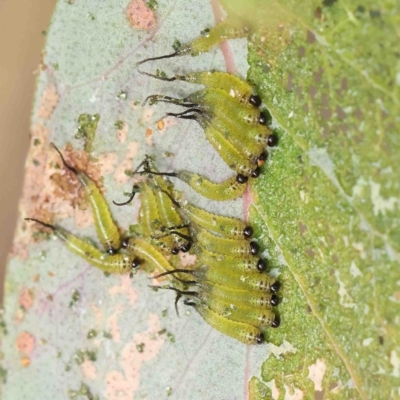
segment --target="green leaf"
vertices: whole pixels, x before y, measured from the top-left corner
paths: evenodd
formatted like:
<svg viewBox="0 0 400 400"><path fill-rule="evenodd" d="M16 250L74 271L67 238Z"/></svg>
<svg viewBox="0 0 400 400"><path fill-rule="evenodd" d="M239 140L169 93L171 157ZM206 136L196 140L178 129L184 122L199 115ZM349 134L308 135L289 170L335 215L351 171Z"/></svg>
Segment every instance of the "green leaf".
<svg viewBox="0 0 400 400"><path fill-rule="evenodd" d="M399 32L396 28L400 15L391 2L359 6L353 2L330 2L325 6L315 2L299 11L275 4L278 13L287 14L291 23L269 28L259 34L249 46L250 71L249 77L259 89L265 103L275 119L280 138L279 147L272 151L264 178L255 185L257 201L252 205L252 216L258 222L259 232L276 268L283 280L285 297L280 310L282 321L281 329L271 332L270 339L275 344L289 342L292 350L280 357L270 356L262 366L262 378L273 383L280 393L300 389L306 398L313 398L316 390L323 391L325 398L347 398L374 399L399 398L400 377L399 318L400 312L399 263L400 259L399 168L400 141L398 136L400 92L398 53Z"/></svg>

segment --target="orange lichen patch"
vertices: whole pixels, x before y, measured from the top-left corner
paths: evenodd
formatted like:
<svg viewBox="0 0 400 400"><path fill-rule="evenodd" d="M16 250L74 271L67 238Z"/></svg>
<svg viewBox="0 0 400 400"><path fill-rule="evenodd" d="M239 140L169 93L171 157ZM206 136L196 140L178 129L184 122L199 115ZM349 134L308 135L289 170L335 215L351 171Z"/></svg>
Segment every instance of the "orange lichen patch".
<svg viewBox="0 0 400 400"><path fill-rule="evenodd" d="M138 294L136 290L132 287L132 279L128 276L130 275L122 275L124 276L120 276L120 284L112 287L108 290L110 296L113 297L117 294L124 294L127 298L131 307L135 305L138 298Z"/></svg>
<svg viewBox="0 0 400 400"><path fill-rule="evenodd" d="M29 366L31 361L30 362L30 358L26 357L22 357L24 358L21 358L21 366L23 367L27 367Z"/></svg>
<svg viewBox="0 0 400 400"><path fill-rule="evenodd" d="M109 327L109 331L112 337L112 340L119 343L121 334L119 325L118 323L119 317L123 310L123 307L120 303L116 308L115 312L108 318L107 325Z"/></svg>
<svg viewBox="0 0 400 400"><path fill-rule="evenodd" d="M160 122L162 122L161 126L160 124L159 126L157 122L157 126L161 134L165 134L167 129L170 127L175 126L178 124L177 119L172 117L166 117L159 121Z"/></svg>
<svg viewBox="0 0 400 400"><path fill-rule="evenodd" d="M31 147L27 158L22 200L19 207L21 216L36 218L48 223L54 223L54 216L58 220L74 216L77 226L88 226L93 222L83 189L73 173L64 168L57 152L48 145L49 130L42 125L38 124L32 128ZM91 162L86 152L74 150L71 145L67 145L65 149L60 149L69 164L86 173L96 182L101 190L101 169L99 165ZM23 259L27 257L27 246L32 240L37 241L40 237L34 234L39 231L49 232L35 224L19 220L17 228L17 232L13 246L12 255Z"/></svg>
<svg viewBox="0 0 400 400"><path fill-rule="evenodd" d="M127 10L127 16L130 23L134 29L147 30L155 28L157 24L157 19L154 11L149 8L145 0L132 0L129 4Z"/></svg>
<svg viewBox="0 0 400 400"><path fill-rule="evenodd" d="M33 335L27 332L21 332L18 336L16 342L17 350L22 354L26 356L30 356L32 353L34 349L36 341Z"/></svg>
<svg viewBox="0 0 400 400"><path fill-rule="evenodd" d="M159 120L157 123L157 129L160 130L164 129L165 125L164 120Z"/></svg>
<svg viewBox="0 0 400 400"><path fill-rule="evenodd" d="M147 137L151 137L152 133L152 129L151 128L147 128L145 133L146 137L147 139Z"/></svg>
<svg viewBox="0 0 400 400"><path fill-rule="evenodd" d="M38 118L48 119L50 118L59 100L59 95L56 88L54 84L50 84L43 92L41 100L40 105L37 111Z"/></svg>
<svg viewBox="0 0 400 400"><path fill-rule="evenodd" d="M125 121L122 128L117 130L116 137L117 135L117 139L120 143L124 143L126 141L128 134L128 125Z"/></svg>
<svg viewBox="0 0 400 400"><path fill-rule="evenodd" d="M97 373L96 368L93 362L87 359L85 359L85 360L81 365L81 370L84 377L90 379L94 380L96 377Z"/></svg>
<svg viewBox="0 0 400 400"><path fill-rule="evenodd" d="M131 171L133 166L133 160L137 154L138 152L138 142L134 142L129 144L127 150L125 158L120 164L117 168L114 174L114 178L117 183L122 184L127 182L131 178L124 172L127 171Z"/></svg>
<svg viewBox="0 0 400 400"><path fill-rule="evenodd" d="M32 307L33 303L33 297L34 299L33 291L30 289L26 288L22 288L20 291L19 297L18 300L19 305L24 308L25 311L27 311Z"/></svg>
<svg viewBox="0 0 400 400"><path fill-rule="evenodd" d="M145 332L134 335L133 341L129 342L123 349L121 355L121 366L123 369L123 373L116 370L109 372L106 376L106 400L132 399L139 386L140 378L140 371L142 364L156 357L164 343L164 335L156 334L161 330L159 317L153 313L149 317L149 329ZM139 352L137 348L138 344L143 344L144 352Z"/></svg>
<svg viewBox="0 0 400 400"><path fill-rule="evenodd" d="M116 153L104 153L106 154L101 154L98 158L97 164L100 168L100 172L101 176L108 175L115 171L116 166L117 164L118 158Z"/></svg>

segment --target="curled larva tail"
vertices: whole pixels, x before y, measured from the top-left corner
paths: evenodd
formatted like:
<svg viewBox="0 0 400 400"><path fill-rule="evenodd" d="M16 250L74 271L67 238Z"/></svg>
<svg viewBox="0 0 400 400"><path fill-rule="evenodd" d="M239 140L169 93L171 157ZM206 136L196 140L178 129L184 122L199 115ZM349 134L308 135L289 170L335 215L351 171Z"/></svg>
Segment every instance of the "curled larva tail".
<svg viewBox="0 0 400 400"><path fill-rule="evenodd" d="M60 150L52 143L53 148L58 152L65 167L70 171L74 173L83 187L86 196L89 202L94 219L97 236L100 242L109 254L114 254L121 246L121 239L118 227L112 216L108 205L103 195L100 190L92 179L82 171L80 171L75 168L70 166L65 160Z"/></svg>
<svg viewBox="0 0 400 400"><path fill-rule="evenodd" d="M113 274L121 274L128 273L139 266L136 256L133 254L114 254L110 255L104 253L86 241L70 233L64 229L56 225L52 225L46 224L39 220L29 218L25 220L33 221L53 230L54 234L65 243L66 247L73 253L77 255L89 263L93 266L98 268L105 272Z"/></svg>

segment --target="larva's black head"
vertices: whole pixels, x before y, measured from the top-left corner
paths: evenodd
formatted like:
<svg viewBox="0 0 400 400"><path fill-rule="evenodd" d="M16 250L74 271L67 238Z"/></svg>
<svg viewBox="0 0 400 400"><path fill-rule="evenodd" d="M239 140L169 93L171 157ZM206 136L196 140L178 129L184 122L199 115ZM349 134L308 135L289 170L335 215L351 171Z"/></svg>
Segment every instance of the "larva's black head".
<svg viewBox="0 0 400 400"><path fill-rule="evenodd" d="M243 234L245 238L250 238L253 234L253 228L250 226L248 226L243 230Z"/></svg>
<svg viewBox="0 0 400 400"><path fill-rule="evenodd" d="M268 155L269 154L265 151L266 152L262 152L257 159L257 162L263 162L267 159Z"/></svg>
<svg viewBox="0 0 400 400"><path fill-rule="evenodd" d="M258 167L252 171L251 176L251 177L255 178L259 177L259 176L261 172L261 171L260 167Z"/></svg>
<svg viewBox="0 0 400 400"><path fill-rule="evenodd" d="M264 337L263 333L260 333L256 338L257 344L260 344L264 342Z"/></svg>
<svg viewBox="0 0 400 400"><path fill-rule="evenodd" d="M117 250L111 247L111 248L108 249L107 252L109 255L113 255L117 253Z"/></svg>
<svg viewBox="0 0 400 400"><path fill-rule="evenodd" d="M258 243L254 242L250 242L250 250L252 255L256 255L259 251L259 247Z"/></svg>
<svg viewBox="0 0 400 400"><path fill-rule="evenodd" d="M249 99L249 103L254 106L257 107L259 107L260 106L262 102L260 97L257 95L251 95Z"/></svg>
<svg viewBox="0 0 400 400"><path fill-rule="evenodd" d="M122 242L121 244L122 248L127 248L129 243L129 238L125 238Z"/></svg>
<svg viewBox="0 0 400 400"><path fill-rule="evenodd" d="M180 250L184 253L188 252L191 248L191 244L192 246L191 242L188 242L184 244L180 247Z"/></svg>
<svg viewBox="0 0 400 400"><path fill-rule="evenodd" d="M241 174L238 174L236 177L237 182L241 184L243 184L247 182L248 181L248 177L245 176Z"/></svg>
<svg viewBox="0 0 400 400"><path fill-rule="evenodd" d="M271 296L271 298L270 302L271 306L277 306L279 303L279 298L278 296L274 294L274 295Z"/></svg>
<svg viewBox="0 0 400 400"><path fill-rule="evenodd" d="M264 272L266 270L267 266L266 261L263 259L259 259L257 264L257 268L260 272Z"/></svg>
<svg viewBox="0 0 400 400"><path fill-rule="evenodd" d="M175 248L172 249L171 252L173 255L177 255L178 254L180 249L175 247Z"/></svg>
<svg viewBox="0 0 400 400"><path fill-rule="evenodd" d="M270 288L271 292L275 293L279 290L280 286L280 282L277 281L273 284L272 284Z"/></svg>
<svg viewBox="0 0 400 400"><path fill-rule="evenodd" d="M274 321L272 322L271 327L276 328L280 326L280 317L277 315L276 314Z"/></svg>
<svg viewBox="0 0 400 400"><path fill-rule="evenodd" d="M140 264L140 260L137 258L135 258L132 262L131 264L131 268L134 269L135 269L139 268Z"/></svg>
<svg viewBox="0 0 400 400"><path fill-rule="evenodd" d="M262 125L266 125L266 124L268 120L267 114L264 112L260 112L259 118L258 119L258 123Z"/></svg>
<svg viewBox="0 0 400 400"><path fill-rule="evenodd" d="M275 134L271 134L268 138L267 143L269 147L273 147L277 145L278 143L278 138Z"/></svg>

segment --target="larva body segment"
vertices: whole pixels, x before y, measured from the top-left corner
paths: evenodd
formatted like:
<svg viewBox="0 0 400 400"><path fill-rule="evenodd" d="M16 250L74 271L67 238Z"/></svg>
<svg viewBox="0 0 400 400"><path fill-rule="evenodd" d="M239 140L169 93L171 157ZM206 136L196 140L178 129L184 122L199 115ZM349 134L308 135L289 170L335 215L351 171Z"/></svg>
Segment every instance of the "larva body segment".
<svg viewBox="0 0 400 400"><path fill-rule="evenodd" d="M205 229L219 234L227 238L238 239L244 239L249 238L252 234L252 229L242 221L238 219L230 217L227 217L211 213L203 209L188 203L181 210L189 217L192 222Z"/></svg>
<svg viewBox="0 0 400 400"><path fill-rule="evenodd" d="M198 265L205 266L212 268L227 268L238 271L243 273L252 271L257 272L264 272L266 269L266 263L263 259L259 259L253 256L244 256L240 258L211 252L202 247L202 245L200 250L198 244L193 247L195 252L197 256L197 261Z"/></svg>
<svg viewBox="0 0 400 400"><path fill-rule="evenodd" d="M132 238L124 240L122 245L126 249L129 254L134 254L136 258L140 260L145 262L142 269L148 272L156 271L160 273L170 271L174 269L165 257L153 246L145 240L140 238Z"/></svg>
<svg viewBox="0 0 400 400"><path fill-rule="evenodd" d="M227 255L233 255L239 257L246 256L255 255L258 249L256 244L243 239L233 239L217 236L203 229L196 229L196 238L198 242L210 252L219 253Z"/></svg>
<svg viewBox="0 0 400 400"><path fill-rule="evenodd" d="M275 279L267 274L261 274L258 272L247 272L243 273L232 268L221 267L217 268L207 267L202 267L198 268L192 273L200 280L204 280L234 289L247 291L251 291L255 293L260 292L271 292L271 287L276 281Z"/></svg>
<svg viewBox="0 0 400 400"><path fill-rule="evenodd" d="M214 311L205 304L201 302L196 303L192 303L196 310L205 321L216 330L245 344L250 345L262 343L264 339L263 335L259 328L246 323L231 320Z"/></svg>
<svg viewBox="0 0 400 400"><path fill-rule="evenodd" d="M221 113L226 114L235 119L237 123L241 123L245 127L251 125L256 125L260 124L260 109L251 106L249 107L245 107L239 102L237 98L233 97L227 92L221 89L207 88L193 93L183 100L187 102L194 103L200 108L205 111L219 116Z"/></svg>
<svg viewBox="0 0 400 400"><path fill-rule="evenodd" d="M264 152L265 144L258 143L254 140L249 140L246 133L243 129L240 124L236 124L226 118L222 118L215 116L207 116L205 117L211 126L213 128L226 138L237 151L248 160L252 163L255 164L259 156Z"/></svg>
<svg viewBox="0 0 400 400"><path fill-rule="evenodd" d="M166 181L166 179L162 176L149 173L149 183L155 195L159 212L161 224L165 229L166 233L169 230L173 230L177 231L184 236L189 236L189 232L188 228L183 226L184 222L179 213L176 206L172 200L172 187L171 183ZM188 240L181 236L174 234L168 236L174 243L174 247L173 249L176 254L181 249L185 249L188 245ZM147 163L150 171L158 172L152 160L148 158Z"/></svg>
<svg viewBox="0 0 400 400"><path fill-rule="evenodd" d="M193 56L196 56L203 53L208 52L209 50L223 41L229 39L233 39L247 36L248 32L247 26L246 28L241 21L237 20L226 19L218 24L214 27L210 29L203 32L203 35L196 38L186 45L183 45L182 48L191 48L187 51Z"/></svg>
<svg viewBox="0 0 400 400"><path fill-rule="evenodd" d="M162 226L163 226L159 212L159 206L157 201L156 194L147 184L143 183L140 186L141 205L139 213L139 223L142 228L143 235L155 246L161 250L165 254L171 254L171 253L175 247L175 243L174 238L170 235L164 236L161 230ZM164 237L159 238L160 234Z"/></svg>
<svg viewBox="0 0 400 400"><path fill-rule="evenodd" d="M203 86L215 89L219 89L229 94L234 99L244 107L251 108L255 106L253 98L254 98L252 86L246 81L230 73L217 71L202 71L200 72L194 72L183 75L175 75L175 79L191 83L205 85Z"/></svg>
<svg viewBox="0 0 400 400"><path fill-rule="evenodd" d="M205 197L212 200L221 201L233 200L243 195L247 185L238 182L236 176L229 178L221 183L217 183L210 180L201 175L187 171L177 171L177 177L189 185L195 191Z"/></svg>
<svg viewBox="0 0 400 400"><path fill-rule="evenodd" d="M205 292L201 292L198 297L215 312L226 318L236 321L252 325L261 328L270 327L275 319L275 315L273 311L268 309L251 308L226 302Z"/></svg>
<svg viewBox="0 0 400 400"><path fill-rule="evenodd" d="M273 305L277 303L276 295L269 293L263 293L240 289L235 289L215 283L205 281L198 284L201 289L202 290L219 299L228 303L249 308L265 308L270 309Z"/></svg>
<svg viewBox="0 0 400 400"><path fill-rule="evenodd" d="M221 121L198 115L195 119L204 130L207 139L219 154L223 160L228 166L231 169L247 177L251 176L256 167L255 163L247 157L242 150L234 146L230 138L225 125L222 125ZM219 124L224 127L224 132L219 129Z"/></svg>

